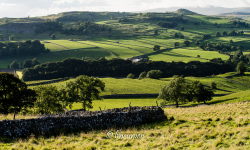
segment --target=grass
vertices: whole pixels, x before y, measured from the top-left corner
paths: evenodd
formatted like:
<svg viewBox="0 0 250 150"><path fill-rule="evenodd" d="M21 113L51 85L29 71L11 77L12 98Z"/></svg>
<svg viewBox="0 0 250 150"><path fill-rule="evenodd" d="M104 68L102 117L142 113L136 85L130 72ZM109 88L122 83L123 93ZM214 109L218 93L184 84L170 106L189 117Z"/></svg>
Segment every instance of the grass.
<svg viewBox="0 0 250 150"><path fill-rule="evenodd" d="M112 57L112 54L109 52L101 48L88 48L84 49L84 48L82 49L74 49L62 51L55 51L48 53L42 54L38 56L31 56L23 57L9 58L1 59L0 62L0 68L5 68L14 60L16 60L18 62L22 62L27 59L37 58L37 60L41 63L51 62L60 61L64 60L68 58L74 58L81 59L87 57L95 58L106 57Z"/></svg>
<svg viewBox="0 0 250 150"><path fill-rule="evenodd" d="M167 80L161 81L163 80L145 79L140 80L136 79L120 79L106 78L100 79L105 82L106 88L106 90L105 95L120 94L148 94L159 93L159 89L160 89L166 85L167 85L169 81Z"/></svg>
<svg viewBox="0 0 250 150"><path fill-rule="evenodd" d="M65 50L78 49L93 48L93 46L81 44L73 41L67 40L46 40L48 41L43 41L43 42L47 48L53 51L60 51Z"/></svg>
<svg viewBox="0 0 250 150"><path fill-rule="evenodd" d="M241 46L243 46L245 48L245 52L246 51L250 50L250 41L248 36L242 36L238 37L225 37L215 38L209 41L217 42L219 41L223 43L228 43L232 40L234 45Z"/></svg>
<svg viewBox="0 0 250 150"><path fill-rule="evenodd" d="M198 80L207 86L211 86L211 83L214 82L217 84L217 90L215 90L215 94L223 95L221 96L215 96L212 100L208 102L208 104L240 102L245 101L250 101L250 84L249 86L250 80L250 73L246 73L246 76L235 76L235 73L231 72L233 73L228 73L215 76L205 77L186 77L187 80L195 81ZM140 80L136 79L128 79L100 78L106 84L106 89L101 95L129 94L158 94L161 88L168 84L172 78L164 78L160 80L148 79L144 79ZM159 106L163 102L162 100L158 100L154 98L150 98L144 97L146 98L140 98L134 99L136 98L124 99L109 99L99 100L93 101L93 109L89 109L92 111L108 109L127 107L130 105L133 106L156 106L158 102ZM59 87L64 87L68 81L61 82L50 84ZM82 109L82 104L80 103L75 103L72 109ZM195 106L199 103L185 103L187 104L182 104L182 106ZM26 83L30 84L37 83L44 81L32 81ZM75 79L70 79L71 82Z"/></svg>
<svg viewBox="0 0 250 150"><path fill-rule="evenodd" d="M230 23L229 19L227 18L218 17L214 17L199 15L191 15L190 17L201 20L204 22L209 23L225 24Z"/></svg>
<svg viewBox="0 0 250 150"><path fill-rule="evenodd" d="M124 94L155 94L159 93L160 89L169 83L172 78L164 78L159 80L151 79L144 79L140 80L136 79L129 79L125 78L121 79L109 78L101 78L101 79L105 84L106 88L102 95ZM232 76L236 74L232 72L232 73L223 74L215 76L201 77L186 77L187 80L191 80L193 81L197 80L201 81L201 82L206 85L210 87L212 82L216 82L218 90L215 91L216 94L229 94L246 90L250 90L250 73L246 73L246 76ZM50 84L59 87L61 87L65 86L68 81L64 81L56 83ZM27 84L30 84L38 82L44 82L42 81L33 81L31 82L27 82ZM71 79L70 81L74 80L75 79Z"/></svg>
<svg viewBox="0 0 250 150"><path fill-rule="evenodd" d="M99 100L93 101L93 109L90 110L93 111L99 111L101 107L101 110L111 109L118 108L122 108L132 106L140 106L138 107L145 106L157 106L157 102L160 107L162 100L153 99L146 98L142 99L109 99ZM74 110L78 109L82 109L82 105L81 103L77 103L73 105L72 109Z"/></svg>
<svg viewBox="0 0 250 150"><path fill-rule="evenodd" d="M145 79L140 80L136 79L131 79L123 78L125 79L106 78L101 78L101 79L105 84L105 91L101 94L104 95L124 94L152 94L159 93L159 90L163 87L168 84L169 80L167 79L163 80ZM66 86L66 83L70 81L72 81L75 79L71 79L71 80L50 84L49 85L57 86L58 87L62 87ZM27 84L30 84L42 82L44 81L30 81L32 82L27 82ZM33 88L35 87L30 87Z"/></svg>
<svg viewBox="0 0 250 150"><path fill-rule="evenodd" d="M245 90L247 91L242 91L238 92L223 96L219 97L215 97L213 101L211 102L219 102L217 101L222 102L224 102L229 103L241 101L250 101L250 90Z"/></svg>
<svg viewBox="0 0 250 150"><path fill-rule="evenodd" d="M227 56L214 51L205 51L195 47L191 47L187 48L183 48L175 49L155 55L150 56L150 59L157 61L162 61L173 62L171 61L180 62L184 62L197 61L206 62L212 59L217 58L223 58L221 59L226 60L230 57ZM200 57L197 56L199 55Z"/></svg>
<svg viewBox="0 0 250 150"><path fill-rule="evenodd" d="M42 54L35 56L20 57L10 58L5 58L0 60L0 68L6 68L13 60L17 60L18 62L22 62L26 59L30 59L35 58L42 63L48 62L61 61L67 58L78 58L89 57L94 58L105 57L109 59L112 58L124 58L124 59L136 56L152 53L154 45L160 45L162 50L168 48L173 48L175 42L183 43L184 39L169 39L156 37L154 38L142 38L126 40L108 40L108 39L93 41L81 41L59 40L45 40L41 42L52 52L46 54ZM217 52L204 51L198 48L194 47L189 48L175 49L159 54L150 56L150 59L154 61L165 61L169 62L174 61L182 61L186 62L193 61L201 61L205 62L211 59L216 58L221 58L224 60L228 59L228 56L221 54ZM198 55L202 56L199 58L196 56Z"/></svg>
<svg viewBox="0 0 250 150"><path fill-rule="evenodd" d="M242 91L249 90L250 88L249 81L250 83L250 78L249 73L246 73L246 76L235 76L234 77L235 73L226 73L228 74L223 74L215 76L205 77L189 77L186 79L193 80L198 80L202 82L204 84L210 86L212 82L215 82L217 85L218 90L214 93L219 94L228 94Z"/></svg>
<svg viewBox="0 0 250 150"><path fill-rule="evenodd" d="M108 138L106 133L111 132L116 133L117 129L113 129L101 131L95 131L87 133L81 133L74 135L61 135L57 137L45 138L42 137L38 138L33 137L25 140L10 141L4 143L0 143L0 149L16 149L20 150L29 149L65 149L69 150L88 149L120 149L124 150L129 149L160 149L164 150L183 149L229 149L233 150L248 149L250 148L250 121L249 117L250 113L250 102L246 103L242 103L224 104L205 106L186 108L175 108L165 109L165 112L168 117L173 117L172 121L167 121L160 123L149 124L138 127L132 127L128 129L124 129L119 131L120 134L126 135L141 134L142 138L122 139L118 139L114 137Z"/></svg>

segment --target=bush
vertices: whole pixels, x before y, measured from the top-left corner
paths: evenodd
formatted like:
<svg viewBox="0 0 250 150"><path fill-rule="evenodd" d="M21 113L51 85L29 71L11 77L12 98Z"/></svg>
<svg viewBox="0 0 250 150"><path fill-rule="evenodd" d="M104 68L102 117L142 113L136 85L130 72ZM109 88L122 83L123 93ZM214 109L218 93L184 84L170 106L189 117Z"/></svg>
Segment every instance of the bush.
<svg viewBox="0 0 250 150"><path fill-rule="evenodd" d="M32 56L37 55L44 53L46 53L50 51L44 46L46 45L42 44L39 40L30 41L29 39L29 41L21 42L7 42L9 43L4 42L0 42L0 56L1 58L8 57Z"/></svg>
<svg viewBox="0 0 250 150"><path fill-rule="evenodd" d="M131 73L127 75L127 78L134 79L135 77L135 75Z"/></svg>
<svg viewBox="0 0 250 150"><path fill-rule="evenodd" d="M160 51L161 50L161 46L157 45L155 45L153 49L155 51Z"/></svg>
<svg viewBox="0 0 250 150"><path fill-rule="evenodd" d="M148 78L157 79L161 78L163 73L161 72L163 71L157 70L152 70L148 72L146 77Z"/></svg>
<svg viewBox="0 0 250 150"><path fill-rule="evenodd" d="M140 77L137 79L141 79L146 78L147 74L147 72L142 72L139 76Z"/></svg>
<svg viewBox="0 0 250 150"><path fill-rule="evenodd" d="M247 70L246 65L245 66L244 61L243 63L242 61L238 63L236 69L237 73L240 75L244 75L246 70Z"/></svg>
<svg viewBox="0 0 250 150"><path fill-rule="evenodd" d="M217 84L214 82L211 83L211 88L213 89L217 89Z"/></svg>

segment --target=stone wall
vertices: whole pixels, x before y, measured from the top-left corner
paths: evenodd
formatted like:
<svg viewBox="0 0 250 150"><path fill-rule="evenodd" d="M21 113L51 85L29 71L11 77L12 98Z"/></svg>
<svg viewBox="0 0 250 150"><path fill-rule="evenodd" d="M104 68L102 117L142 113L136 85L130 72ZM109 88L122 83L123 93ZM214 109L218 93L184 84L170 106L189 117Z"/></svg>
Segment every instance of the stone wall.
<svg viewBox="0 0 250 150"><path fill-rule="evenodd" d="M27 85L31 87L32 86L37 86L51 84L60 82L69 80L71 78L63 78L59 79L56 79L48 81L40 82L39 83L27 84Z"/></svg>
<svg viewBox="0 0 250 150"><path fill-rule="evenodd" d="M0 121L0 136L10 138L26 138L32 136L54 136L63 134L92 131L93 130L103 130L111 128L121 128L132 127L148 123L163 121L167 119L165 115L163 110L159 107L129 107L127 108L115 109L109 110L92 112L76 111L67 112L67 113L50 116L47 116L35 119L19 120L8 120Z"/></svg>

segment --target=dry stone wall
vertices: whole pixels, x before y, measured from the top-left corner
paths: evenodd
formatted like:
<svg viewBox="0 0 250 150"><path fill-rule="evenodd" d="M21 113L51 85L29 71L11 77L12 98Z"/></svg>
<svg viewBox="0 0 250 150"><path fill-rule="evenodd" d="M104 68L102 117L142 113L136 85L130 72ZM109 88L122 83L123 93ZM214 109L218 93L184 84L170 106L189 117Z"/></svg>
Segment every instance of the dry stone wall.
<svg viewBox="0 0 250 150"><path fill-rule="evenodd" d="M129 108L113 109L109 110L92 112L76 111L72 111L62 114L55 115L51 116L47 116L35 119L19 120L8 120L0 121L0 136L10 138L26 138L32 136L54 136L63 134L92 131L93 130L103 130L111 128L121 128L132 127L148 123L151 123L166 120L168 118L164 115L164 111L159 107L127 107Z"/></svg>

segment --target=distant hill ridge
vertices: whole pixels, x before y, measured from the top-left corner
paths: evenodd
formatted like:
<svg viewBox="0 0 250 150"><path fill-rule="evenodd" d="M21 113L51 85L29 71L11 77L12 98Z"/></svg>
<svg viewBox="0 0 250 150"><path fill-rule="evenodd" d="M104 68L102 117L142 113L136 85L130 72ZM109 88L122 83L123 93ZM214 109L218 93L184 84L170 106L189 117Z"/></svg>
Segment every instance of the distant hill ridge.
<svg viewBox="0 0 250 150"><path fill-rule="evenodd" d="M250 13L250 7L245 7L233 8L217 7L213 6L210 6L206 7L185 7L183 8L200 14L207 15L219 15L225 13L239 12ZM177 10L181 8L179 7L172 7L166 8L162 7L164 8L159 8L151 9L143 11L144 12L172 12Z"/></svg>
<svg viewBox="0 0 250 150"><path fill-rule="evenodd" d="M220 15L227 16L232 16L237 15L235 16L240 15L244 15L242 16L246 15L250 15L250 12L234 12L230 13L224 13Z"/></svg>
<svg viewBox="0 0 250 150"><path fill-rule="evenodd" d="M174 13L176 13L184 15L196 15L199 13L196 13L187 9L179 9Z"/></svg>

